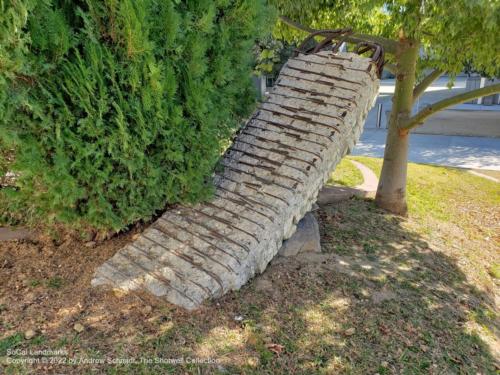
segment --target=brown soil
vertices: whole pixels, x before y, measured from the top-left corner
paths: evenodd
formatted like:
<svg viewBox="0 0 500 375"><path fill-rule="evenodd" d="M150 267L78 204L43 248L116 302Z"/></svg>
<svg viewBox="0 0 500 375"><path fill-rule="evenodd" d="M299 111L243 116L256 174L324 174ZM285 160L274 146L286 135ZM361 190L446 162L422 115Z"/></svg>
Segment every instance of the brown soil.
<svg viewBox="0 0 500 375"><path fill-rule="evenodd" d="M499 255L490 239L479 241L457 233L447 224L426 235L419 232L420 223L389 215L375 208L372 202L355 199L321 207L315 214L319 217L323 253L288 259L276 258L263 274L238 291L208 303L191 313L145 294L127 294L91 288L90 282L95 269L135 236L141 228L95 245L69 238L55 242L39 236L31 240L0 242L0 372L8 348L66 349L66 358L214 358L220 361L218 365L95 365L39 364L35 366L11 365L4 367L9 374L89 374L324 374L471 373L492 374L500 368L494 359L499 351L497 314L495 300L498 282L481 270ZM473 264L469 252L481 255L480 267ZM30 329L36 336L27 340L22 336Z"/></svg>
<svg viewBox="0 0 500 375"><path fill-rule="evenodd" d="M79 241L70 238L59 243L36 235L33 240L19 240L0 242L0 316L3 327L0 338L8 337L18 332L33 330L47 340L63 337L72 331L74 324L81 323L87 328L93 327L106 334L120 326L120 319L143 321L144 317L140 310L146 306L161 302L142 295L118 295L114 292L90 288L90 282L95 269L133 238L137 234L133 232L118 236L100 244Z"/></svg>

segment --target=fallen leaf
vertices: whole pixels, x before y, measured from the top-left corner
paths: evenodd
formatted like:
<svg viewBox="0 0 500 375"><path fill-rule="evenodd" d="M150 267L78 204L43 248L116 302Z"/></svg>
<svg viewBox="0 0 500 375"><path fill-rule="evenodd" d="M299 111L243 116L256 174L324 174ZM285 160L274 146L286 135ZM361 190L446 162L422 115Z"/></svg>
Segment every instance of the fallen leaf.
<svg viewBox="0 0 500 375"><path fill-rule="evenodd" d="M355 334L356 330L354 327L352 327L344 331L344 335L349 336L351 336Z"/></svg>
<svg viewBox="0 0 500 375"><path fill-rule="evenodd" d="M271 344L266 344L266 348L274 353L279 356L284 350L284 346L280 345L281 344L269 343Z"/></svg>

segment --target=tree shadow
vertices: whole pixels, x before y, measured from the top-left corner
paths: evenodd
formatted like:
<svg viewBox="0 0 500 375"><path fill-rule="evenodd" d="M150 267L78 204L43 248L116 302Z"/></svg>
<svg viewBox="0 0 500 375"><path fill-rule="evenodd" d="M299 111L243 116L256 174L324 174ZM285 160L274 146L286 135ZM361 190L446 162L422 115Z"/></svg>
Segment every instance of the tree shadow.
<svg viewBox="0 0 500 375"><path fill-rule="evenodd" d="M138 302L126 297L121 305L108 294L93 293L87 297L90 302L76 313L87 318L86 331L73 337L64 347L70 348L71 355L92 358L136 358L136 363L110 363L73 366L55 365L45 372L65 373L154 374L377 374L494 374L496 363L491 347L499 335L498 323L495 319L495 303L492 295L469 281L455 259L445 254L436 241L431 241L411 228L406 220L381 212L369 201L353 199L347 201L323 206L315 213L319 217L323 254L304 254L294 258L276 258L264 273L242 288L189 313L168 304L146 297ZM40 348L53 347L62 337L57 337L40 344ZM30 367L10 367L11 373L29 373ZM99 322L96 317L108 314Z"/></svg>
<svg viewBox="0 0 500 375"><path fill-rule="evenodd" d="M492 296L468 282L466 276L457 265L457 260L443 253L437 247L409 228L405 220L377 210L371 202L353 200L331 206L323 206L318 214L321 224L323 254L309 254L290 259L276 260L267 270L239 292L232 293L199 314L219 314L217 319L209 318L204 326L187 319L200 329L184 355L210 355L216 358L225 358L219 367L202 367L206 373L259 373L333 374L337 373L378 374L401 373L407 374L436 373L495 374L495 359L487 341L498 337L499 328L495 316L495 303ZM241 338L223 343L229 332ZM185 327L186 322L174 320L174 326ZM241 323L235 322L233 316L242 317Z"/></svg>

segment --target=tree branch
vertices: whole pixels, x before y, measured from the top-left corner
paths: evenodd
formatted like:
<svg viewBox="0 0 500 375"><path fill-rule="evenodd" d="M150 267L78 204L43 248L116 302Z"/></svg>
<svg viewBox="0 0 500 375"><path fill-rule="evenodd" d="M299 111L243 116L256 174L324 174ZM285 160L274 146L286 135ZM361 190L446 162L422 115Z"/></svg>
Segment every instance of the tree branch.
<svg viewBox="0 0 500 375"><path fill-rule="evenodd" d="M316 32L317 30L301 24L285 16L279 16L280 21L293 28L306 32L310 34Z"/></svg>
<svg viewBox="0 0 500 375"><path fill-rule="evenodd" d="M347 36L344 38L347 42L356 43L366 41L379 44L384 48L385 53L395 54L396 52L398 43L395 41L387 38L376 36L355 33ZM318 30L303 25L285 16L280 16L279 20L291 27L308 33L312 33L318 31Z"/></svg>
<svg viewBox="0 0 500 375"><path fill-rule="evenodd" d="M426 89L445 72L439 69L435 69L428 75L417 85L415 87L413 91L413 101L414 101L423 94Z"/></svg>
<svg viewBox="0 0 500 375"><path fill-rule="evenodd" d="M417 114L406 121L400 128L401 131L408 131L424 123L427 118L439 111L449 107L455 105L477 98L494 94L500 92L500 83L497 84L470 91L437 102L423 109Z"/></svg>

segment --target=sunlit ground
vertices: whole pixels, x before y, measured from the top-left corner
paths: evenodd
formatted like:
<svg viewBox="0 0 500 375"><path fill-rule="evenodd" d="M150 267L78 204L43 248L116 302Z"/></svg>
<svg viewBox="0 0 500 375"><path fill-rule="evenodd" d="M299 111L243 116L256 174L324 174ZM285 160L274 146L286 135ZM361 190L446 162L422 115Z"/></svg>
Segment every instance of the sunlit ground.
<svg viewBox="0 0 500 375"><path fill-rule="evenodd" d="M290 259L277 259L264 273L243 288L205 306L197 312L190 313L144 297L86 291L89 276L75 268L74 277L55 285L44 281L9 291L10 296L2 295L0 352L6 373L52 373L164 374L495 374L495 358L499 358L498 343L498 314L495 300L498 296L500 198L498 184L461 170L410 164L408 190L410 213L408 218L395 217L377 209L372 202L357 199L320 207L316 214L319 219L323 253ZM146 359L132 364L95 364L36 366L6 363L6 351L13 348L57 348L67 349L69 358ZM346 184L355 184L360 180L345 161L331 180ZM28 317L46 331L39 330L35 339L27 340L23 337ZM378 174L381 160L355 157ZM19 312L12 314L13 305L29 298L36 301ZM73 328L74 322L81 322L86 329L78 334ZM181 358L184 362L176 364L155 362ZM188 363L190 358L200 358L210 363ZM61 315L50 313L55 304ZM53 303L36 302L46 297Z"/></svg>

